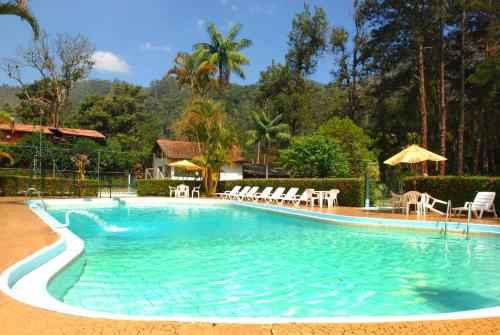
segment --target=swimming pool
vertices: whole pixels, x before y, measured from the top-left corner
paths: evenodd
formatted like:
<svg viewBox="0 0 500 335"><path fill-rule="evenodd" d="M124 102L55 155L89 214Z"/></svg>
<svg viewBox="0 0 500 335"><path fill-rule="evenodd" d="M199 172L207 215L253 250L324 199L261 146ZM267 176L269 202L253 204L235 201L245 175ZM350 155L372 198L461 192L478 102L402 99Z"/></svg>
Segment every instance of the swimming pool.
<svg viewBox="0 0 500 335"><path fill-rule="evenodd" d="M382 316L436 314L500 306L500 276L497 269L500 259L500 238L475 236L468 240L462 235L445 236L435 233L372 229L335 224L228 203L214 204L165 203L160 206L115 203L96 207L94 203L81 202L75 212L74 207L49 206L48 212L62 224L68 216L70 230L85 241L85 251L78 259L53 278L49 285L49 293L66 304L100 312L147 316L243 318L324 318L354 316Z"/></svg>

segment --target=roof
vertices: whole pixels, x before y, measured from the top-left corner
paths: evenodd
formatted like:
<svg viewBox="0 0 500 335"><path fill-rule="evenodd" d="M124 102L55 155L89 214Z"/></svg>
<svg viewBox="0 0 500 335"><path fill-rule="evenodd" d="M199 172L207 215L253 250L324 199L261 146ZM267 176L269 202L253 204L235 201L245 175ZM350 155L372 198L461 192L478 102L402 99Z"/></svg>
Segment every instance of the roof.
<svg viewBox="0 0 500 335"><path fill-rule="evenodd" d="M191 159L196 156L199 152L199 150L196 142L182 141L176 141L164 139L158 139L156 144L163 152L167 158L172 159ZM246 159L243 155L240 148L237 146L232 146L229 152L230 160L233 162L246 162Z"/></svg>
<svg viewBox="0 0 500 335"><path fill-rule="evenodd" d="M61 135L84 137L104 139L106 137L98 131L94 130L84 129L62 128L55 128L42 126L43 134L53 134L57 136L63 136ZM35 125L21 124L14 124L13 130L11 124L6 124L2 123L4 124L0 124L0 130L7 131L22 132L31 133L36 132L40 132L40 126Z"/></svg>

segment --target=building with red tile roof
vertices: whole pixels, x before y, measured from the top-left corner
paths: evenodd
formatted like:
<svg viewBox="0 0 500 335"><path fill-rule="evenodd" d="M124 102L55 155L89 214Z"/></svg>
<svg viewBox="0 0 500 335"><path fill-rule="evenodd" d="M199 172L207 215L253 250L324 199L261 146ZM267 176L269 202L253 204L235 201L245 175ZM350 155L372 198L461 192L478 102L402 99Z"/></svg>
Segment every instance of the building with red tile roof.
<svg viewBox="0 0 500 335"><path fill-rule="evenodd" d="M42 132L50 140L60 139L66 141L73 141L79 138L87 138L97 140L104 140L105 136L101 133L95 130L66 128L56 128L43 126L24 124L8 124L2 123L0 126L1 137L0 135L0 144L15 144L28 134Z"/></svg>
<svg viewBox="0 0 500 335"><path fill-rule="evenodd" d="M153 167L150 171L150 177L157 179L168 178L176 179L175 169L170 168L167 164L182 160L191 160L199 154L199 149L196 142L182 141L177 141L166 139L158 139L153 149ZM229 150L229 155L232 165L224 166L221 171L220 180L228 180L243 179L243 163L247 162L246 158L242 154L241 150L238 146L234 146Z"/></svg>

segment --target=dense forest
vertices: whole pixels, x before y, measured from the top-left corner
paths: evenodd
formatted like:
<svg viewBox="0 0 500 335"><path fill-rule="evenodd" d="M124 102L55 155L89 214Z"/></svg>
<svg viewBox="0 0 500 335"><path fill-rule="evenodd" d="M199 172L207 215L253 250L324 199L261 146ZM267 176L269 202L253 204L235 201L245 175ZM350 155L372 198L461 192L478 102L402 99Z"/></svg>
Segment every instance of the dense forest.
<svg viewBox="0 0 500 335"><path fill-rule="evenodd" d="M430 174L498 174L500 167L499 127L500 123L499 100L500 57L498 50L500 39L500 3L489 0L460 1L428 0L403 1L383 0L355 1L353 9L354 30L350 32L327 21L324 8L305 5L303 11L295 15L288 38L288 51L282 63L273 63L263 70L256 84L243 86L230 83L230 74L244 78L244 67L248 62L243 52L252 41L234 39L243 32L238 24L223 38L212 24L207 26L209 43L193 41L193 50L176 55L172 68L159 69L160 73L169 73L145 88L123 82L77 79L71 86L59 88L68 95L58 110L44 114L44 123L50 124L57 120L59 126L98 129L123 150L150 152L156 138L199 139L193 131L198 126L185 121L204 108L212 112L206 119L221 117L216 110L221 107L223 114L221 128L228 129L249 158L257 162L279 164L292 175L318 177L360 175L367 171L384 179L393 171L381 164L384 160L410 144L416 143L448 158L446 164L422 166L422 172ZM0 86L0 109L18 122L38 123L40 103L32 96L39 96L50 102L52 85L49 78L25 84L18 77L19 87ZM331 82L323 85L310 80L319 59L328 53L334 55L335 63L331 65ZM216 50L233 47L225 61ZM205 105L195 102L200 100L218 102ZM213 129L220 140L222 129ZM207 144L214 139L206 137Z"/></svg>

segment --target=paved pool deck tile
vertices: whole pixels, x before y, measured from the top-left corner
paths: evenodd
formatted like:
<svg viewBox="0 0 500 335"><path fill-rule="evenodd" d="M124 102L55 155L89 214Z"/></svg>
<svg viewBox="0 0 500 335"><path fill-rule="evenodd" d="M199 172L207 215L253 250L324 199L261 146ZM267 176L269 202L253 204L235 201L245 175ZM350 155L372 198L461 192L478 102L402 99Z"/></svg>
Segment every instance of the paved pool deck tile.
<svg viewBox="0 0 500 335"><path fill-rule="evenodd" d="M377 334L392 335L396 334L415 335L443 334L450 335L493 335L500 334L500 318L482 318L463 320L415 322L349 324L288 324L254 325L199 323L124 321L80 317L53 312L23 304L0 292L0 335L21 335L25 334L48 335L54 334L103 335L111 334L122 335L134 334L169 335L227 335L231 334L244 335L304 335L308 334L325 335L372 335ZM0 198L0 271L4 271L9 266L57 240L58 236L53 232L23 204L24 198ZM354 213L352 209L338 209L343 214Z"/></svg>

